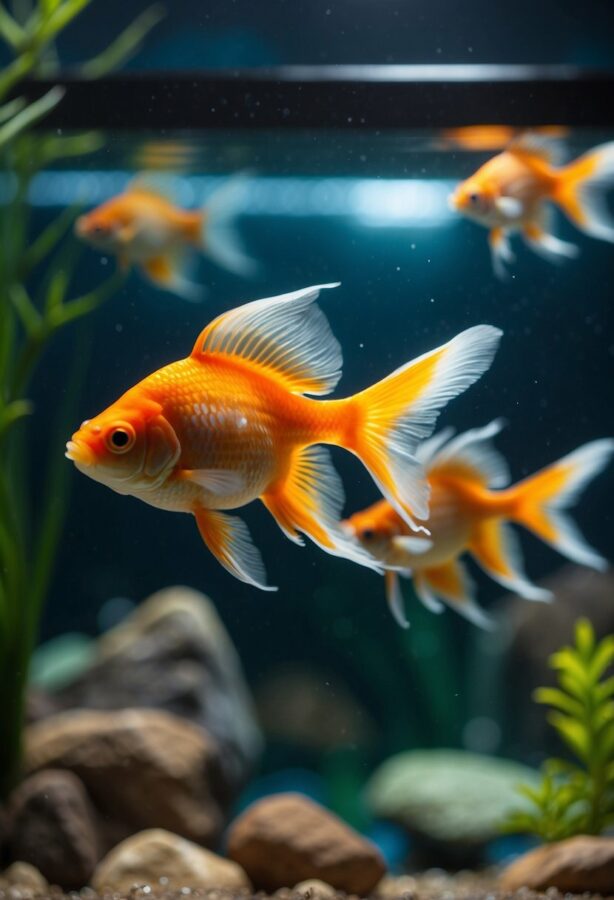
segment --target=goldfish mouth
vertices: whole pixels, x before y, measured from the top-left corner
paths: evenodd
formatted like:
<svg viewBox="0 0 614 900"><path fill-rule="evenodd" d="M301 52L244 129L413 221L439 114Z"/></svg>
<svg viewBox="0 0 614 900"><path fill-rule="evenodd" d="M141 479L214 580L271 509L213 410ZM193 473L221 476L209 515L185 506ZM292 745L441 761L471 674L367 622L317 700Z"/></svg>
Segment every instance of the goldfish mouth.
<svg viewBox="0 0 614 900"><path fill-rule="evenodd" d="M89 447L82 441L72 439L66 443L66 448L65 457L79 465L89 466L95 464L95 456Z"/></svg>

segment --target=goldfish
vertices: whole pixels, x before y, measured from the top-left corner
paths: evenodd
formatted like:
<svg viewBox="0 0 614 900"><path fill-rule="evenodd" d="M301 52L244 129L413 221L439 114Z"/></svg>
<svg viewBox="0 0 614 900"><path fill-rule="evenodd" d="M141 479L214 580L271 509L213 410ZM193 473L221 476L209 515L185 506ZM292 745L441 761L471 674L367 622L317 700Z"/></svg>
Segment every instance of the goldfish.
<svg viewBox="0 0 614 900"><path fill-rule="evenodd" d="M439 133L445 144L450 143L463 150L475 151L503 149L513 140L526 133L526 128L502 125L476 125L445 129ZM563 126L551 125L533 128L531 133L556 138L565 137L568 133L568 129Z"/></svg>
<svg viewBox="0 0 614 900"><path fill-rule="evenodd" d="M344 399L318 400L333 391L341 375L342 351L316 301L322 289L338 286L330 283L252 302L218 316L200 333L190 355L148 375L97 416L84 422L66 445L66 455L82 473L122 494L129 494L161 509L193 514L203 541L222 566L241 581L268 590L263 562L242 518L226 513L259 498L288 538L301 545L304 534L327 552L379 570L379 564L345 535L339 525L344 498L343 488L324 444L338 445L357 455L389 501L412 528L419 528L411 516L428 517L428 491L422 467L415 455L419 442L432 432L440 408L475 382L489 368L501 336L499 329L484 324L467 329L442 346L415 359L364 391Z"/></svg>
<svg viewBox="0 0 614 900"><path fill-rule="evenodd" d="M520 548L510 522L524 527L567 558L602 571L608 562L588 545L567 512L590 481L605 468L614 452L614 439L594 440L511 487L507 463L491 442L503 426L500 420L456 436L447 428L421 445L416 454L426 470L431 495L428 538L411 534L407 524L385 498L342 522L342 529L385 568L386 598L393 615L401 627L408 627L398 576L411 577L418 598L433 612L441 612L444 602L476 624L487 628L491 622L475 600L476 589L461 557L466 553L496 582L529 600L550 600L551 593L532 584L525 575Z"/></svg>
<svg viewBox="0 0 614 900"><path fill-rule="evenodd" d="M75 231L79 238L101 251L116 256L121 270L135 266L155 285L188 300L198 300L202 290L185 276L190 262L190 251L202 251L215 262L238 275L247 276L255 273L258 265L244 252L234 221L245 189L246 175L240 174L230 179L210 197L202 209L186 210L177 206L172 193L161 179L146 175L135 178L124 191L76 220Z"/></svg>
<svg viewBox="0 0 614 900"><path fill-rule="evenodd" d="M498 277L506 277L506 265L515 262L509 239L511 234L519 232L529 247L549 261L556 262L577 256L578 246L555 237L551 229L551 204L557 205L581 231L598 239L614 242L614 223L603 200L603 191L614 183L614 142L604 144L593 149L566 166L553 166L553 149L545 140L534 135L524 135L510 143L504 151L491 159L457 187L450 198L450 206L463 215L489 229L489 242L494 271Z"/></svg>

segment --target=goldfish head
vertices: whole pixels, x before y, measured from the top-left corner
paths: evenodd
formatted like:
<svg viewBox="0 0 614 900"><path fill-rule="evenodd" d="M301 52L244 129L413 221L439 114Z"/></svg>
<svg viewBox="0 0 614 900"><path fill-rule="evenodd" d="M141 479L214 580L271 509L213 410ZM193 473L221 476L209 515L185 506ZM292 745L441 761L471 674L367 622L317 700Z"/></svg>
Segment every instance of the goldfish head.
<svg viewBox="0 0 614 900"><path fill-rule="evenodd" d="M112 252L117 249L120 241L120 233L124 225L120 218L109 205L106 204L86 214L78 217L75 223L75 234L84 241L104 252Z"/></svg>
<svg viewBox="0 0 614 900"><path fill-rule="evenodd" d="M384 560L387 554L391 538L400 532L390 517L382 515L381 510L382 504L378 503L374 506L356 513L342 522L341 526L343 531L361 545L363 549L379 560Z"/></svg>
<svg viewBox="0 0 614 900"><path fill-rule="evenodd" d="M488 226L495 223L492 221L495 211L495 194L489 186L476 178L470 178L459 185L449 198L449 204L451 208L468 218Z"/></svg>
<svg viewBox="0 0 614 900"><path fill-rule="evenodd" d="M180 445L174 430L163 415L160 404L140 398L131 403L125 395L122 399L94 418L83 422L66 446L66 457L74 462L79 471L121 493L134 495L158 487L172 471L180 453Z"/></svg>

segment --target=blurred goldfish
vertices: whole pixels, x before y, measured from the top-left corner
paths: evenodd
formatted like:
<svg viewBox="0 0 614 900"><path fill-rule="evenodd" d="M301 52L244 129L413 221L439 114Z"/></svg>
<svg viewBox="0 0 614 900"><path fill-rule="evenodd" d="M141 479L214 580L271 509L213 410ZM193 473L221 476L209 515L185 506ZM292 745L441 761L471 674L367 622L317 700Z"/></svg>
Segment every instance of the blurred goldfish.
<svg viewBox="0 0 614 900"><path fill-rule="evenodd" d="M140 176L130 183L125 191L76 220L75 231L80 238L103 252L115 255L121 268L137 266L148 279L158 286L189 300L198 300L202 289L187 278L185 273L190 261L190 250L200 250L221 266L239 275L250 276L258 269L256 263L246 255L235 227L235 220L244 198L247 176L240 174L230 179L208 199L201 210L184 210L176 205L172 193L162 179L155 176Z"/></svg>
<svg viewBox="0 0 614 900"><path fill-rule="evenodd" d="M614 183L614 142L601 145L566 166L557 168L552 165L552 150L543 139L525 135L509 145L506 150L487 162L471 177L459 185L450 198L450 206L465 216L489 228L489 241L495 273L502 278L506 275L505 264L515 261L509 242L509 234L520 232L529 246L551 262L578 255L577 247L554 236L551 232L548 204L556 204L581 231L599 239L614 242L614 223L603 200L603 192Z"/></svg>
<svg viewBox="0 0 614 900"><path fill-rule="evenodd" d="M301 544L300 531L328 552L376 568L380 565L343 533L339 526L344 491L325 448L313 446L324 443L344 447L359 456L386 497L413 528L410 511L424 519L428 515L427 488L422 467L414 454L420 440L431 432L440 408L475 382L490 365L502 332L485 324L466 330L441 347L401 367L379 383L350 398L320 402L303 395L328 395L340 379L342 360L340 347L315 301L324 285L254 302L222 314L201 332L190 356L159 369L132 388L99 415L83 424L68 443L66 456L84 473L120 493L133 495L156 507L194 514L202 539L223 566L242 581L266 589L263 563L242 520L221 512L260 498L289 539Z"/></svg>
<svg viewBox="0 0 614 900"><path fill-rule="evenodd" d="M550 593L531 584L524 573L520 548L509 522L522 525L571 560L598 569L607 568L607 562L586 543L566 511L574 504L587 484L604 469L614 452L614 439L592 441L534 475L505 490L492 490L510 484L507 463L490 442L502 427L498 420L483 428L471 430L452 439L452 429L446 429L422 444L417 455L425 467L431 492L428 540L411 534L406 524L385 499L342 522L342 529L387 569L385 574L387 601L397 622L407 628L398 574L412 578L418 598L435 613L442 610L441 600L478 625L487 626L490 622L475 600L475 588L460 557L467 551L488 575L505 587L530 600L549 600Z"/></svg>
<svg viewBox="0 0 614 900"><path fill-rule="evenodd" d="M475 125L446 129L440 132L444 142L455 146L463 150L472 151L498 150L506 147L510 142L526 133L527 129L503 125ZM562 138L568 135L569 129L563 126L549 125L531 129L532 133L553 138Z"/></svg>

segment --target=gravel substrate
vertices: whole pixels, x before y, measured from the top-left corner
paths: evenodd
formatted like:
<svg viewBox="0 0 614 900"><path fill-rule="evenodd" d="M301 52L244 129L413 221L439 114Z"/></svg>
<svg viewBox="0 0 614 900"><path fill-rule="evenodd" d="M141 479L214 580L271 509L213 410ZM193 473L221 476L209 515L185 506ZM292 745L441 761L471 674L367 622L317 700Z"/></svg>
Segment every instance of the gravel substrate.
<svg viewBox="0 0 614 900"><path fill-rule="evenodd" d="M526 889L510 892L497 890L495 876L488 873L462 872L452 875L436 870L413 876L402 876L395 880L390 879L383 894L373 900L424 900L569 900L580 897L584 900L614 900L614 894L605 898L601 895L585 893L581 895L563 894L552 888L543 894ZM359 900L351 896L330 890L325 893L309 889L304 891L283 889L270 896L264 893L234 892L223 890L193 890L185 887L178 891L167 891L162 883L154 886L146 885L132 889L128 895L110 892L98 893L90 888L67 894L52 886L47 894L36 893L31 888L19 886L0 889L0 900L86 900L185 900L189 897L195 900Z"/></svg>

